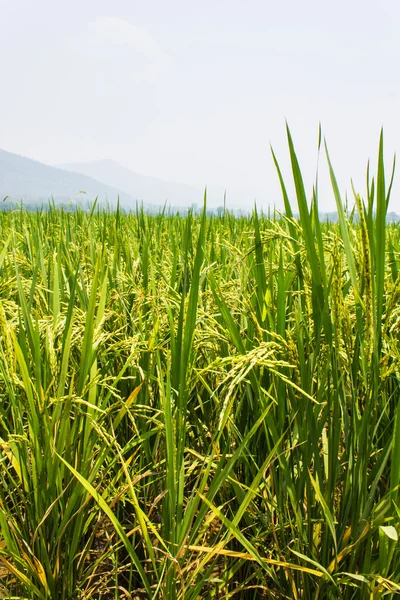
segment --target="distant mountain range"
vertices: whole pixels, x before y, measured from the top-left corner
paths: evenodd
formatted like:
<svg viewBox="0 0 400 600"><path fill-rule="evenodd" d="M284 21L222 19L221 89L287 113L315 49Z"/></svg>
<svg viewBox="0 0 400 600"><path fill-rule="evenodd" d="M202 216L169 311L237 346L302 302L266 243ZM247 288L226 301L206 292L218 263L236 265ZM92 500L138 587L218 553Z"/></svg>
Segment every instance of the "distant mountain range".
<svg viewBox="0 0 400 600"><path fill-rule="evenodd" d="M73 163L51 166L0 149L0 209L22 201L26 207L46 206L52 198L57 205L73 208L76 204L86 209L97 197L100 204L104 206L115 207L119 197L122 208L133 211L139 202L148 212L158 212L165 204L172 209L184 210L190 207L202 207L204 190L192 185L168 182L152 177L137 174L112 160L99 160L91 162ZM207 189L207 204L211 212L223 204L224 189L214 185L211 192ZM229 197L234 199L236 206L251 205L251 198L248 192L233 190ZM338 218L336 211L319 215L322 221L337 222ZM387 222L399 222L400 218L394 211L387 214ZM248 211L235 208L234 214L248 214Z"/></svg>
<svg viewBox="0 0 400 600"><path fill-rule="evenodd" d="M70 172L62 169L46 165L37 161L8 152L0 149L0 198L2 199L8 196L10 201L22 201L26 204L34 204L47 203L52 197L58 203L85 203L89 200L93 201L98 195L100 201L104 203L108 201L111 205L116 203L119 195L122 202L133 207L135 203L135 199L122 190L98 181L84 174Z"/></svg>
<svg viewBox="0 0 400 600"><path fill-rule="evenodd" d="M139 175L110 160L52 166L2 150L0 150L0 201L7 197L7 204L23 201L24 205L46 205L52 198L57 204L70 205L78 204L84 206L98 198L102 205L116 206L118 196L122 206L128 210L143 202L144 206L150 210L157 210L166 203L173 208L187 207L202 203L203 192L195 187L189 185L165 182L158 179Z"/></svg>
<svg viewBox="0 0 400 600"><path fill-rule="evenodd" d="M166 182L156 178L138 174L112 160L96 160L98 161L79 163L70 163L57 165L62 169L70 172L81 173L103 183L123 190L132 197L144 203L159 206L163 206L166 201L168 205L179 207L188 207L194 204L201 204L203 199L203 191L193 186L185 184Z"/></svg>

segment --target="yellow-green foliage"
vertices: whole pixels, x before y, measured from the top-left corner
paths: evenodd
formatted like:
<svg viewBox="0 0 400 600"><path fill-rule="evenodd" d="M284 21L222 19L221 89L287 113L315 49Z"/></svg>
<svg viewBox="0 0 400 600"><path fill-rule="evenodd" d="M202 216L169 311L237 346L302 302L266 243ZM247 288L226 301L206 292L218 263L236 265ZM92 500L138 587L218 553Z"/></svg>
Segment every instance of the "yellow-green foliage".
<svg viewBox="0 0 400 600"><path fill-rule="evenodd" d="M387 206L381 143L376 192L370 187L366 205L357 197L358 218L345 215L332 168L331 175L339 212L339 224L319 222L317 194L308 205L290 134L289 144L300 219L295 219L281 178L287 216L268 219L254 212L251 218L236 218L228 213L217 216L124 214L100 211L65 213L53 208L36 214L18 210L0 215L0 597L51 600L137 598L193 600L219 598L395 598L400 591L399 514L400 455L399 408L399 227L382 225Z"/></svg>

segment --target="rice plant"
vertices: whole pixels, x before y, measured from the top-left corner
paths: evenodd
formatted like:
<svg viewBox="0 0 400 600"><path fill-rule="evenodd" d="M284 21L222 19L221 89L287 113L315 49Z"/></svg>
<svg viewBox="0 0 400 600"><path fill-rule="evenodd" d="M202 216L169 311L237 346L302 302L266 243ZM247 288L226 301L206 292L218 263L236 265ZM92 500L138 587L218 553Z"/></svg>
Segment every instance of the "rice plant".
<svg viewBox="0 0 400 600"><path fill-rule="evenodd" d="M354 191L354 212L346 213L329 155L325 148L339 220L338 224L320 221L318 181L308 199L289 128L287 134L296 198L291 198L274 154L286 211L269 218L255 210L250 218L235 217L226 210L215 216L161 212L152 217L139 208L134 214L104 211L95 204L90 212L67 213L51 205L47 211L28 212L21 209L0 214L0 598L49 600L147 598L180 600L244 598L351 599L397 598L400 592L399 505L400 467L399 341L400 329L399 226L385 223L392 181L386 179L381 135L376 176L367 175L366 198Z"/></svg>

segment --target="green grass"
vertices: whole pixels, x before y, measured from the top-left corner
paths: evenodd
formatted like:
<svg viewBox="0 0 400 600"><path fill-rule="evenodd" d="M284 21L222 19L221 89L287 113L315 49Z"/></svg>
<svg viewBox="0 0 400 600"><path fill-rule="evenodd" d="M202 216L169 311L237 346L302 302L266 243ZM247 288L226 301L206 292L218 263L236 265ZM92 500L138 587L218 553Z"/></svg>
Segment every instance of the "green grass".
<svg viewBox="0 0 400 600"><path fill-rule="evenodd" d="M400 343L400 228L385 222L391 183L386 185L381 136L376 180L369 178L366 200L355 194L356 213L347 216L326 150L339 219L338 225L319 222L317 181L308 199L291 135L287 130L296 199L291 199L274 155L285 204L285 216L269 219L255 211L250 218L236 218L226 212L217 217L189 216L107 213L94 206L91 213L64 213L51 206L47 212L0 212L0 598L56 600L146 598L180 600L244 598L356 599L397 598L400 592L400 554L398 540L400 513Z"/></svg>

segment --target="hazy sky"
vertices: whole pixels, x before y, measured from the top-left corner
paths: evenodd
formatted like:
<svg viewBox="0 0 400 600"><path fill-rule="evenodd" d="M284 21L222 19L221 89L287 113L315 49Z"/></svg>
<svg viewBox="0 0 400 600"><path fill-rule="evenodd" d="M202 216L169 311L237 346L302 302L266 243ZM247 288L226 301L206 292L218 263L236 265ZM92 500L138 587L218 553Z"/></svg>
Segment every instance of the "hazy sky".
<svg viewBox="0 0 400 600"><path fill-rule="evenodd" d="M400 147L400 2L394 1L351 0L331 2L303 0L272 1L266 0L112 0L0 0L0 147L50 164L111 158L140 173L174 181L204 185L217 183L231 190L243 188L243 207L247 208L255 198L280 205L280 194L268 144L272 144L285 171L289 175L284 119L289 121L309 192L315 175L318 126L320 120L342 190L350 189L350 177L363 194L365 166L369 157L375 167L380 126L384 125L387 165ZM323 182L326 176L325 161L321 156L321 206L326 210L335 205L329 189ZM400 212L400 185L396 185L391 208Z"/></svg>

